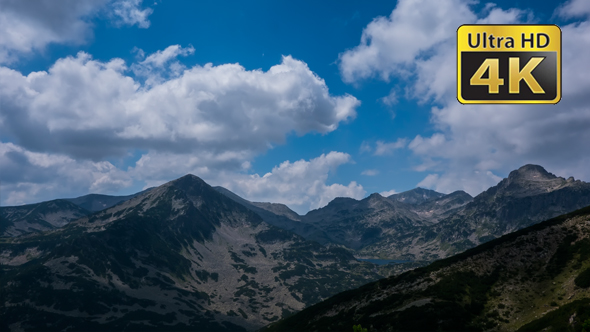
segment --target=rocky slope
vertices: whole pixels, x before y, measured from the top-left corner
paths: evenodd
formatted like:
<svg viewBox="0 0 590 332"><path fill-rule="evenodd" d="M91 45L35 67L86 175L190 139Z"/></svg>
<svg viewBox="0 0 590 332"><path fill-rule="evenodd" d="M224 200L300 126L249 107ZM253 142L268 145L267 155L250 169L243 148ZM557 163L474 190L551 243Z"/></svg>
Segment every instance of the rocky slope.
<svg viewBox="0 0 590 332"><path fill-rule="evenodd" d="M417 205L425 202L429 200L443 197L445 195L441 193L435 191L422 188L415 188L415 189L400 193L391 195L387 197L388 199L404 203L411 205Z"/></svg>
<svg viewBox="0 0 590 332"><path fill-rule="evenodd" d="M440 221L433 230L437 235L434 245L445 249L445 254L453 254L482 243L553 217L590 205L590 183L575 180L571 177L567 179L549 173L539 165L525 165L517 170L513 171L497 185L485 191L474 198L472 202L466 205L456 213Z"/></svg>
<svg viewBox="0 0 590 332"><path fill-rule="evenodd" d="M302 221L321 229L328 237L331 243L342 245L354 250L358 250L375 243L385 238L395 238L403 236L411 236L422 227L429 224L429 220L421 217L411 209L410 205L386 198L378 194L373 194L360 201L350 198L337 198L321 209L312 210L303 217Z"/></svg>
<svg viewBox="0 0 590 332"><path fill-rule="evenodd" d="M419 188L385 198L378 194L373 194L362 200L341 197L333 200L325 207L311 211L304 216L300 216L283 204L272 203L252 202L244 199L222 187L215 187L216 190L259 215L267 222L278 227L292 231L309 240L317 241L322 244L339 245L355 250L363 248L384 238L412 237L412 233L419 235L418 229L426 225L431 225L439 218L448 214L472 200L471 196L464 192L460 191L447 195L430 190Z"/></svg>
<svg viewBox="0 0 590 332"><path fill-rule="evenodd" d="M12 237L35 232L39 232L51 230L65 226L70 222L98 211L114 206L146 192L152 189L152 188L146 190L132 195L124 196L115 196L95 194L91 194L75 198L58 199L39 203L17 206L12 206L0 207L0 237Z"/></svg>
<svg viewBox="0 0 590 332"><path fill-rule="evenodd" d="M146 192L154 188L150 188L143 191L131 195L121 196L117 196L97 194L90 194L82 196L75 198L69 198L65 199L91 212L95 212L106 209L121 203Z"/></svg>
<svg viewBox="0 0 590 332"><path fill-rule="evenodd" d="M281 204L249 202L228 191L228 196L263 217L265 221L282 228L290 230L308 239L327 245L343 246L354 252L357 257L425 261L432 261L458 253L482 243L555 216L575 210L590 204L590 184L571 178L567 179L553 175L538 165L526 165L510 173L507 178L474 198L463 191L457 191L447 195L430 190L418 188L385 198L375 193L360 201L350 198L337 198L324 207L300 216Z"/></svg>
<svg viewBox="0 0 590 332"><path fill-rule="evenodd" d="M467 204L472 201L472 197L463 191L458 191L447 195L420 188L416 188L407 192L390 196L386 198L376 193L360 201L350 198L336 198L325 207L311 211L301 218L301 222L310 224L323 231L328 237L329 243L342 245L355 251L358 256L391 259L410 259L414 260L433 259L429 256L414 255L412 249L416 242L426 234L430 235L430 231L441 219L454 214Z"/></svg>
<svg viewBox="0 0 590 332"><path fill-rule="evenodd" d="M313 225L301 221L302 217L292 210L283 204L264 202L253 202L246 200L227 189L222 187L213 187L215 190L260 216L266 222L271 225L287 230L291 231L309 240L315 241L321 244L325 244L330 243L330 239L324 231Z"/></svg>
<svg viewBox="0 0 590 332"><path fill-rule="evenodd" d="M188 175L133 198L120 204L72 222L60 229L40 234L0 239L0 330L62 330L77 331L100 330L149 330L234 331L255 329L335 294L380 278L379 270L372 264L356 261L348 251L337 248L327 248L264 222L260 217L213 189L199 178Z"/></svg>
<svg viewBox="0 0 590 332"><path fill-rule="evenodd" d="M373 332L386 331L581 331L583 322L590 318L590 206L576 212L549 220L496 239L457 255L397 276L381 280L350 291L344 292L277 323L268 326L264 331L351 331L352 325L359 324Z"/></svg>
<svg viewBox="0 0 590 332"><path fill-rule="evenodd" d="M434 223L457 212L457 210L473 200L473 197L463 191L454 191L456 192L426 200L412 207L411 210L423 218L426 218Z"/></svg>
<svg viewBox="0 0 590 332"><path fill-rule="evenodd" d="M61 227L72 221L89 214L89 211L81 207L66 200L59 199L33 204L17 206L0 207L0 237L12 237L34 232L41 232Z"/></svg>
<svg viewBox="0 0 590 332"><path fill-rule="evenodd" d="M421 260L434 260L450 256L490 240L547 219L590 205L590 184L572 178L566 179L547 172L541 166L526 165L511 173L497 185L473 198L462 190L446 195L420 188L385 198L375 194L360 201L349 198L337 198L325 207L311 212L301 218L302 222L311 224L325 232L331 243L343 245L356 251L357 256L396 259Z"/></svg>

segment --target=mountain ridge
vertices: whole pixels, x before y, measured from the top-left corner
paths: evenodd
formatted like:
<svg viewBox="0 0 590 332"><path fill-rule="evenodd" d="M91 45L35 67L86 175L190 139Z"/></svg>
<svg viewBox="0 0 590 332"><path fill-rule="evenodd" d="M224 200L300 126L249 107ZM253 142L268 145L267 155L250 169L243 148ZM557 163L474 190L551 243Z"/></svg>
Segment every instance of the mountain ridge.
<svg viewBox="0 0 590 332"><path fill-rule="evenodd" d="M3 300L0 304L0 329L47 330L47 321L56 324L50 329L91 330L192 330L196 327L206 330L227 331L254 330L339 292L382 277L373 264L357 261L348 251L338 248L326 248L315 242L306 241L298 235L266 223L261 217L215 190L195 175L187 175L132 198L122 203L71 222L61 228L40 234L0 239L0 290Z"/></svg>
<svg viewBox="0 0 590 332"><path fill-rule="evenodd" d="M150 188L145 190L131 195L123 196L113 196L97 194L90 194L74 198L69 198L57 199L36 203L17 206L10 206L0 207L0 237L11 237L28 234L34 232L39 232L53 230L64 226L70 222L99 211L116 205L149 191L154 188Z"/></svg>
<svg viewBox="0 0 590 332"><path fill-rule="evenodd" d="M385 259L418 260L435 260L449 256L510 232L590 204L590 184L571 178L566 179L547 172L542 166L527 164L513 171L496 185L474 197L461 190L446 194L420 188L389 196L385 198L375 193L360 200L338 196L324 207L309 211L306 215L300 216L297 221L314 227L314 232L290 226L277 225L281 227L287 227L307 239L314 240L326 245L332 244L346 247L354 251L357 256Z"/></svg>
<svg viewBox="0 0 590 332"><path fill-rule="evenodd" d="M439 198L445 195L444 194L428 189L418 187L401 193L393 194L387 197L387 198L398 201L413 205L419 204L424 202L433 198Z"/></svg>
<svg viewBox="0 0 590 332"><path fill-rule="evenodd" d="M544 170L541 166L529 164L511 172L509 176L472 199L463 199L463 205L440 214L441 218L432 224L417 230L408 236L404 235L384 239L364 248L361 252L382 252L382 256L394 258L432 260L443 258L455 254L482 243L541 221L590 205L590 183L558 177Z"/></svg>
<svg viewBox="0 0 590 332"><path fill-rule="evenodd" d="M117 196L98 194L89 194L81 196L74 198L63 198L91 212L96 212L113 206L153 189L152 187L131 195Z"/></svg>
<svg viewBox="0 0 590 332"><path fill-rule="evenodd" d="M61 227L72 221L89 214L89 211L73 203L63 199L56 199L54 200L19 206L14 206L0 207L0 236L7 236L11 237L36 232L47 231Z"/></svg>
<svg viewBox="0 0 590 332"><path fill-rule="evenodd" d="M432 190L417 188L387 197L374 193L360 200L344 197L336 197L324 207L310 211L302 217L283 204L264 202L250 202L221 187L213 188L260 216L269 224L292 231L308 240L316 241L324 245L343 246L356 252L358 256L370 258L413 260L434 260L448 256L523 227L590 204L590 184L571 178L557 177L538 165L527 164L513 171L496 185L473 197L463 191L444 194ZM5 229L15 220L9 220L0 213L0 229ZM132 199L141 193L113 198L117 200L124 198ZM11 234L16 235L25 233L21 230ZM175 180L182 182L188 175Z"/></svg>

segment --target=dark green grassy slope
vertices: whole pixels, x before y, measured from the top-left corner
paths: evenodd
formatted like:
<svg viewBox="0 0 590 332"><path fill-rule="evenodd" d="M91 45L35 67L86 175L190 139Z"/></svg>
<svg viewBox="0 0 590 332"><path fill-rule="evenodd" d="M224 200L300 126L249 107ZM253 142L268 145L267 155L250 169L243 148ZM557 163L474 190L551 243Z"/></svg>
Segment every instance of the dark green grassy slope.
<svg viewBox="0 0 590 332"><path fill-rule="evenodd" d="M511 330L536 331L546 328L556 331L565 331L564 326L573 331L581 331L581 326L588 313L584 306L590 296L588 288L590 284L590 206L552 219L504 236L459 254L398 276L380 280L356 289L338 294L282 321L267 326L263 331L350 331L355 324L360 324L372 331L458 331Z"/></svg>

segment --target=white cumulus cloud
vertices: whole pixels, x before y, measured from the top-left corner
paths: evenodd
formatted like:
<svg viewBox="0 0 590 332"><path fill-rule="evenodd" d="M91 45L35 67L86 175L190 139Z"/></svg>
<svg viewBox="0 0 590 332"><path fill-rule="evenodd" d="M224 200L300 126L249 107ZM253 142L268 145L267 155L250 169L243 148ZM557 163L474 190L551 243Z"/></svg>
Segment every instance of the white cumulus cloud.
<svg viewBox="0 0 590 332"><path fill-rule="evenodd" d="M222 175L228 179L219 178L212 181L251 201L274 202L285 204L302 215L311 209L323 207L336 197L351 197L357 199L363 198L366 193L362 186L354 181L346 185L336 183L332 184L327 184L329 173L336 170L339 166L351 162L351 156L345 153L333 151L310 160L286 161L275 167L269 172L261 176L257 174L249 175L244 174Z"/></svg>
<svg viewBox="0 0 590 332"><path fill-rule="evenodd" d="M10 142L4 142L1 204L17 204L88 192L110 193L143 182L148 186L158 185L191 172L207 180L220 182L220 173L252 185L242 177L251 169L250 160L274 145L283 143L289 134L304 135L311 132L328 133L336 129L341 123L353 119L360 102L351 95L334 96L330 94L324 80L311 71L305 63L288 56L267 71L246 69L238 64L208 65L178 69L176 57L189 55L195 50L174 45L147 56L128 66L123 60L116 58L106 62L95 60L85 52L57 60L48 71L34 72L27 75L0 65L0 130ZM325 184L328 171L349 160L349 155L332 153L306 162L283 163L274 172L279 185L288 186L287 170L294 171L306 163L310 165L306 174L313 180L305 190L281 192L281 199L305 210L319 205L336 196L359 196L363 191L360 185ZM128 158L139 149L142 153L138 160L125 171L104 160ZM145 83L128 73L133 70L142 72ZM297 188L304 183L293 176L291 187ZM33 157L45 161L50 164L31 163Z"/></svg>
<svg viewBox="0 0 590 332"><path fill-rule="evenodd" d="M129 187L132 183L132 178L127 174L106 161L95 162L86 160L82 161L75 160L62 154L53 154L28 151L12 143L0 143L0 181L1 185L0 190L1 205L17 205L64 197L72 194L81 195L91 192L106 193L115 193L123 188Z"/></svg>
<svg viewBox="0 0 590 332"><path fill-rule="evenodd" d="M162 152L150 152L143 155L134 165L123 170L106 161L76 160L64 154L32 152L12 143L0 143L0 184L0 205L20 205L58 198L73 197L90 193L117 194L122 190L127 190L138 183L145 183L145 188L157 186L186 174L193 174L202 178L211 185L221 185L252 201L274 202L286 204L300 214L304 214L312 209L323 207L336 197L351 197L357 199L363 198L366 193L362 186L354 181L347 184L329 183L329 176L341 166L352 162L351 156L345 153L334 151L309 160L285 161L275 167L269 172L262 175L249 173L249 162L244 160L252 157L246 153L242 154L231 152L220 154L178 154ZM234 168L228 170L227 163L233 164Z"/></svg>
<svg viewBox="0 0 590 332"><path fill-rule="evenodd" d="M562 26L563 49L562 60L563 97L558 105L460 105L456 99L456 30L459 25L472 23L489 24L528 23L535 20L534 13L517 8L502 9L492 4L485 5L481 12L475 12L470 1L442 1L433 7L419 1L400 1L389 18L378 17L364 29L362 42L357 47L342 54L340 66L343 80L353 82L375 76L385 80L394 76L406 84L406 98L411 98L420 103L433 103L431 119L435 133L427 137L417 135L407 146L422 162L414 169L429 172L418 185L446 192L462 189L472 194L477 194L499 180L498 174L506 173L528 163L540 164L557 175L590 179L590 170L587 166L590 159L590 130L590 75L590 63L585 55L590 53L590 20L581 21ZM571 0L555 10L558 14L568 17L586 17L588 1ZM422 37L427 31L433 32L433 38ZM403 36L416 37L406 41Z"/></svg>
<svg viewBox="0 0 590 332"><path fill-rule="evenodd" d="M331 96L324 81L311 71L305 63L288 56L267 71L246 69L238 64L196 66L184 70L178 75L149 86L142 85L127 74L128 68L122 60L116 58L106 62L96 60L81 51L77 56L60 59L46 72L35 72L25 75L5 67L0 67L0 98L2 105L0 130L26 149L67 154L73 157L100 160L106 157L123 155L130 149L137 148L178 153L203 152L221 154L230 151L263 151L273 144L281 144L289 133L303 135L310 132L327 133L336 129L341 122L354 118L360 102L351 95ZM164 66L175 55L182 54L183 50L177 47L170 54L160 53L148 56L141 64L154 63Z"/></svg>
<svg viewBox="0 0 590 332"><path fill-rule="evenodd" d="M11 63L35 51L42 51L49 43L66 44L82 44L92 37L93 19L104 13L113 18L115 23L123 25L137 25L145 28L149 26L147 18L152 11L151 9L140 9L142 0L61 0L57 1L47 0L37 0L33 2L17 0L0 0L0 63Z"/></svg>
<svg viewBox="0 0 590 332"><path fill-rule="evenodd" d="M177 58L180 56L188 56L193 54L195 50L192 46L183 48L181 45L171 45L165 49L156 52L138 62L131 65L131 69L135 75L135 78L144 79L144 86L151 87L162 83L169 79L179 77L186 68ZM138 59L145 57L143 50L139 49L135 49L138 55Z"/></svg>
<svg viewBox="0 0 590 332"><path fill-rule="evenodd" d="M476 17L469 8L468 2L457 0L442 0L434 2L427 0L400 0L389 17L376 17L363 31L360 44L352 49L340 54L340 69L343 79L348 82L352 82L377 75L387 81L391 75L403 74L407 67L412 65L415 59L423 52L455 35L456 28L465 22L474 21Z"/></svg>
<svg viewBox="0 0 590 332"><path fill-rule="evenodd" d="M112 4L112 15L116 18L115 21L117 24L128 25L137 25L141 28L147 28L151 25L148 17L154 10L150 8L141 9L142 0L115 0Z"/></svg>

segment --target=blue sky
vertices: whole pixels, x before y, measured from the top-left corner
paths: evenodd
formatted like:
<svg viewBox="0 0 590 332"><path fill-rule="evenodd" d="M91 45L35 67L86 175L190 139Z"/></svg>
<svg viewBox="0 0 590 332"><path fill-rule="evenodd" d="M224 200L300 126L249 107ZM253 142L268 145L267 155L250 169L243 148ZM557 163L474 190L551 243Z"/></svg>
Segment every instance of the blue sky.
<svg viewBox="0 0 590 332"><path fill-rule="evenodd" d="M300 213L323 206L338 195L360 199L376 191L385 195L421 186L444 192L464 190L475 196L523 164L537 163L560 176L590 180L590 130L590 75L590 2L582 0L560 2L516 1L481 2L456 0L358 1L144 1L138 0L40 1L33 7L11 0L0 0L0 205L16 205L90 193L127 194L192 173L215 185L221 185L248 199L285 203ZM558 105L461 105L455 100L455 32L458 25L475 23L525 23L558 24L563 30L563 99Z"/></svg>

